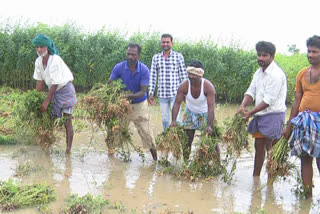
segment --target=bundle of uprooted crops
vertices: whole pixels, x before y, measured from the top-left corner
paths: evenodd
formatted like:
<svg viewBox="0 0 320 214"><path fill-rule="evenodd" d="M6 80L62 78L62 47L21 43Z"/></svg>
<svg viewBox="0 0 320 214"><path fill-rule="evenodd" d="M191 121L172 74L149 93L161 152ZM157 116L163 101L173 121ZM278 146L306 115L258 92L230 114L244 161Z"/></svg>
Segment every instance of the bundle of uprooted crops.
<svg viewBox="0 0 320 214"><path fill-rule="evenodd" d="M205 178L217 176L223 172L223 167L220 162L220 152L218 144L221 140L221 135L220 131L217 126L213 126L213 131L212 135L208 135L208 134L203 132L200 137L200 141L198 143L198 149L194 157L189 165L187 165L183 171L184 176L192 180L199 178Z"/></svg>
<svg viewBox="0 0 320 214"><path fill-rule="evenodd" d="M248 149L248 135L246 123L245 119L244 119L240 113L233 117L231 121L225 121L226 128L226 132L223 134L222 138L223 142L227 144L227 151L225 159L223 161L224 168L223 175L222 179L227 183L230 183L233 177L236 167L237 158L239 157L243 149L249 150ZM229 172L228 168L230 168Z"/></svg>
<svg viewBox="0 0 320 214"><path fill-rule="evenodd" d="M242 150L244 149L248 149L248 134L245 120L240 113L233 117L231 122L226 122L226 131L223 135L223 140L226 144L227 142L228 150L228 151L235 155L239 156L240 155Z"/></svg>
<svg viewBox="0 0 320 214"><path fill-rule="evenodd" d="M50 186L40 184L28 185L23 185L19 183L15 183L11 178L8 182L2 181L0 183L0 203L1 209L5 211L9 211L14 210L20 208L34 206L47 206L48 204L56 199L55 192L54 188Z"/></svg>
<svg viewBox="0 0 320 214"><path fill-rule="evenodd" d="M19 100L15 103L14 112L16 115L16 122L19 129L20 133L26 133L30 134L33 138L37 139L37 142L45 147L49 147L53 143L55 138L53 133L54 129L54 120L51 116L52 105L50 104L46 112L41 112L40 110L42 103L46 97L43 92L39 92L35 90L29 90L21 95Z"/></svg>
<svg viewBox="0 0 320 214"><path fill-rule="evenodd" d="M271 183L277 179L278 177L282 177L287 176L290 174L290 170L294 168L294 164L289 162L288 160L290 149L288 142L283 136L270 150L269 153L266 167L267 167L268 174L269 178L268 177L268 182Z"/></svg>
<svg viewBox="0 0 320 214"><path fill-rule="evenodd" d="M132 142L131 136L129 130L129 124L128 115L132 110L132 106L127 98L126 99L127 92L123 90L126 87L121 83L121 79L117 81L114 81L110 84L96 84L85 97L81 100L81 105L86 111L88 115L87 118L96 123L101 127L105 128L107 133L106 139L105 140L110 154L111 153L116 152L122 156L125 161L130 161L130 151L129 147L132 147L135 151L139 153L140 157L144 158L143 153L139 147L135 146Z"/></svg>
<svg viewBox="0 0 320 214"><path fill-rule="evenodd" d="M67 207L64 211L65 214L77 214L102 213L102 208L105 206L109 205L109 201L108 200L104 200L101 196L94 197L90 194L87 194L81 197L76 194L72 195L67 198Z"/></svg>
<svg viewBox="0 0 320 214"><path fill-rule="evenodd" d="M156 137L157 150L166 152L166 162L168 158L168 154L171 152L174 157L178 160L182 158L187 156L188 155L183 155L186 153L187 149L188 137L182 126L178 125L176 127L172 127L168 128L163 132ZM187 161L186 159L185 162Z"/></svg>

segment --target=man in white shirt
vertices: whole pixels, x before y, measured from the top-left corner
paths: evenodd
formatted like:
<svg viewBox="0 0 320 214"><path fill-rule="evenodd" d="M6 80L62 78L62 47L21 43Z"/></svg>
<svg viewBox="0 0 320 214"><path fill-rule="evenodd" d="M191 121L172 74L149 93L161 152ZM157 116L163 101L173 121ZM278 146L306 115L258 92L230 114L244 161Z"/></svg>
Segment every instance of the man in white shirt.
<svg viewBox="0 0 320 214"><path fill-rule="evenodd" d="M285 104L287 92L287 84L286 77L282 69L274 62L275 52L276 50L274 45L269 42L261 41L256 44L257 60L260 67L255 73L252 81L237 112L238 113L242 113L244 118L248 120L250 116L255 116L248 126L248 132L252 134L255 139L255 156L253 176L260 176L261 169L265 158L265 152L269 150L281 137L281 135L285 118L286 106ZM255 107L248 112L245 107L252 103L255 100Z"/></svg>
<svg viewBox="0 0 320 214"><path fill-rule="evenodd" d="M53 113L52 111L54 117L61 117L63 112L63 116L67 118L65 123L66 133L66 142L67 144L66 153L70 154L73 138L72 116L73 110L73 106L77 103L75 89L72 83L73 79L73 75L68 67L59 55L59 52L50 38L42 34L38 34L33 41L33 43L36 47L37 52L39 56L36 60L35 64L35 68L33 76L34 79L37 80L36 87L37 91L43 90L45 83L48 87L49 91L48 95L42 105L40 110L44 112L46 111L50 102L52 101L53 107Z"/></svg>

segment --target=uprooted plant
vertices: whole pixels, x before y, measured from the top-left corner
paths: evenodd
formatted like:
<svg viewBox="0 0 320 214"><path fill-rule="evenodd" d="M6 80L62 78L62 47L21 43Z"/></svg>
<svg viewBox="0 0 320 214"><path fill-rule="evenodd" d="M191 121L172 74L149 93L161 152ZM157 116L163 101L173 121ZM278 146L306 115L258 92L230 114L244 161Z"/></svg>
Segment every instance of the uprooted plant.
<svg viewBox="0 0 320 214"><path fill-rule="evenodd" d="M188 137L182 126L178 125L176 127L172 127L168 128L163 132L156 137L157 150L160 151L164 151L166 154L165 160L168 161L168 157L169 153L173 153L172 154L176 159L177 160L183 159L185 155L187 149ZM183 161L187 162L187 159Z"/></svg>
<svg viewBox="0 0 320 214"><path fill-rule="evenodd" d="M25 136L25 134L36 140L38 144L43 145L46 149L53 143L55 139L53 131L54 131L54 120L51 115L52 104L50 104L46 112L41 112L40 110L42 103L46 97L43 92L39 92L35 90L29 90L21 95L19 100L15 103L14 108L14 113L16 116L16 124L18 128L19 126L21 136Z"/></svg>
<svg viewBox="0 0 320 214"><path fill-rule="evenodd" d="M270 149L269 153L266 168L267 166L268 176L268 182L271 183L275 181L278 177L283 177L288 176L290 175L290 171L295 168L294 164L289 162L288 160L290 149L287 139L283 137Z"/></svg>
<svg viewBox="0 0 320 214"><path fill-rule="evenodd" d="M46 209L48 204L56 199L55 192L53 187L41 184L25 185L15 182L10 178L8 182L4 181L0 181L0 206L3 211L9 211L25 207L38 206L43 209Z"/></svg>
<svg viewBox="0 0 320 214"><path fill-rule="evenodd" d="M208 178L217 176L223 172L223 167L220 161L220 150L218 144L221 140L221 133L218 127L215 124L213 127L213 131L212 135L208 135L208 133L202 132L200 139L198 143L198 148L193 159L192 160L189 165L186 166L183 171L184 176L191 180L199 178Z"/></svg>
<svg viewBox="0 0 320 214"><path fill-rule="evenodd" d="M232 117L231 121L227 120L225 122L226 127L226 131L223 135L222 138L223 142L227 144L227 150L226 157L224 161L225 170L223 174L224 174L222 178L225 182L230 183L234 174L236 167L236 163L243 150L244 149L248 150L248 135L246 123L245 119L244 119L240 113ZM229 171L226 169L230 168L230 170ZM229 166L230 164L231 162L231 166Z"/></svg>
<svg viewBox="0 0 320 214"><path fill-rule="evenodd" d="M220 158L220 150L217 143L221 142L221 133L219 128L214 124L212 136L202 130L199 141L197 143L197 150L195 153L194 157L192 157L190 161L185 157L189 157L189 152L187 144L188 142L188 137L185 131L182 126L172 127L167 129L156 138L157 146L158 151L165 151L167 155L165 159L159 163L163 166L161 173L166 173L173 174L179 177L184 177L190 180L202 179L206 179L217 176L223 172L224 166L221 165ZM168 153L171 153L178 160L183 159L184 163L181 169L178 170L173 167L168 160Z"/></svg>
<svg viewBox="0 0 320 214"><path fill-rule="evenodd" d="M132 106L127 98L126 99L127 93L124 89L125 87L119 79L118 81L114 81L109 84L96 84L84 98L82 99L81 104L82 108L86 110L87 114L87 118L99 125L100 127L104 128L107 134L105 140L109 153L116 153L120 154L124 161L130 161L130 152L131 148L138 153L140 157L144 160L144 155L140 147L134 145L132 141L131 134L129 131L129 124L128 115L132 110Z"/></svg>
<svg viewBox="0 0 320 214"><path fill-rule="evenodd" d="M80 214L78 213L85 214L95 214L102 213L102 211L103 207L109 205L109 201L108 200L104 200L101 196L94 197L90 194L87 194L81 197L76 194L72 194L74 195L71 195L66 199L67 203L67 208L64 209L63 213L68 214Z"/></svg>

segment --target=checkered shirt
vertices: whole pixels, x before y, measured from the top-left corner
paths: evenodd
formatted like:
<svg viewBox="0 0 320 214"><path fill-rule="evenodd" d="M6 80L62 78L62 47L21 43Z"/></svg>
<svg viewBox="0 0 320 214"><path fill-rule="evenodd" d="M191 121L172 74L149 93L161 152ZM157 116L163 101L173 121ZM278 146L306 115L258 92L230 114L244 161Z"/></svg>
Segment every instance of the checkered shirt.
<svg viewBox="0 0 320 214"><path fill-rule="evenodd" d="M307 109L306 111L300 112L296 117L291 120L291 124L293 124L294 128L292 136L289 142L291 149L291 154L299 156L304 152L308 153L312 157L320 158L320 112L311 112Z"/></svg>
<svg viewBox="0 0 320 214"><path fill-rule="evenodd" d="M158 85L157 96L161 98L170 98L176 96L177 90L180 84L188 78L184 61L183 55L177 52L171 51L167 59L166 60L162 52L153 56L152 63L150 71L149 94L151 96L155 95L154 94L156 83L158 77Z"/></svg>

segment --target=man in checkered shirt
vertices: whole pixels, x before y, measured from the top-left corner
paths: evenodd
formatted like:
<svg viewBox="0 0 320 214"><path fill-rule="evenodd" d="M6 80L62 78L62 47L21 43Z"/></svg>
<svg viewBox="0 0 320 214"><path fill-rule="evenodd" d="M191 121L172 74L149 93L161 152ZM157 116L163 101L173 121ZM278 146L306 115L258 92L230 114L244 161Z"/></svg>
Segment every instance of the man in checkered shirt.
<svg viewBox="0 0 320 214"><path fill-rule="evenodd" d="M163 132L170 124L171 113L179 85L188 78L184 61L183 54L173 51L172 52L173 38L170 34L163 34L161 37L161 47L163 51L153 56L152 63L150 71L149 94L149 101L151 105L154 105L154 94L157 80L158 78L158 86L157 95L159 99L161 115L162 117ZM180 109L177 117L177 121L181 124Z"/></svg>

